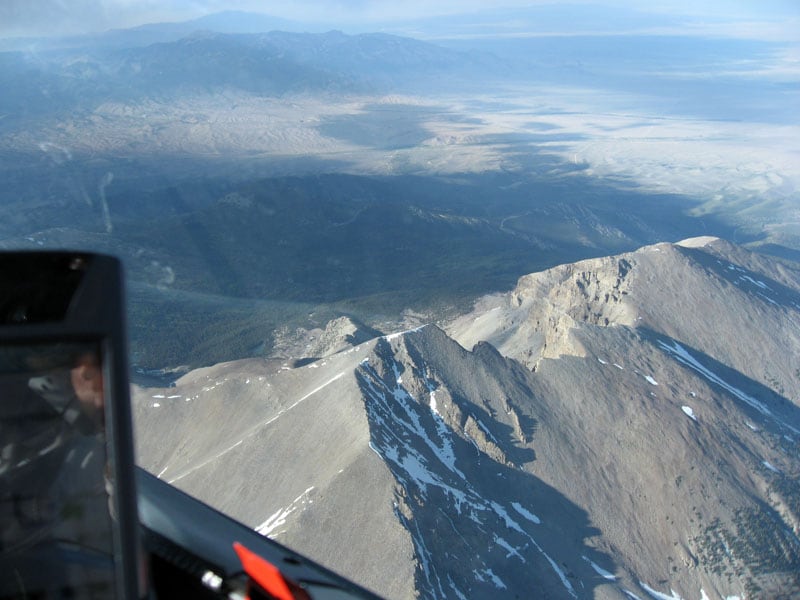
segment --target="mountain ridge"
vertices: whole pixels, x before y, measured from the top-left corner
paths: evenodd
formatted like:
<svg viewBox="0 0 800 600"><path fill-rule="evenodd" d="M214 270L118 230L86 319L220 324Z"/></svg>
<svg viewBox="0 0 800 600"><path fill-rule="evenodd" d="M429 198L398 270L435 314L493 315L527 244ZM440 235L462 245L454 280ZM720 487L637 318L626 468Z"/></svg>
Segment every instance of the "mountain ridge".
<svg viewBox="0 0 800 600"><path fill-rule="evenodd" d="M739 360L754 335L745 318L758 316L765 333L788 330L774 343L800 343L797 297L800 281L797 266L755 255L719 240L653 245L620 256L578 262L521 278L516 291L484 299L473 312L441 328L431 325L374 338L312 362L250 360L223 364L190 373L165 390L137 389L134 396L140 462L154 473L390 598L489 597L511 592L561 598L790 596L800 590L800 485L800 407L789 359L765 379L764 364L751 355L748 369L727 363ZM701 296L708 302L696 315L720 311L723 287L736 317L718 316L718 324L696 322L697 339L670 336L688 326L663 308ZM614 285L627 309L589 320ZM707 340L735 320L740 326L714 345ZM673 280L687 281L696 287L663 288ZM165 426L178 444L161 443ZM717 357L735 339L742 348ZM572 316L558 313L575 300ZM621 260L631 267L622 275Z"/></svg>

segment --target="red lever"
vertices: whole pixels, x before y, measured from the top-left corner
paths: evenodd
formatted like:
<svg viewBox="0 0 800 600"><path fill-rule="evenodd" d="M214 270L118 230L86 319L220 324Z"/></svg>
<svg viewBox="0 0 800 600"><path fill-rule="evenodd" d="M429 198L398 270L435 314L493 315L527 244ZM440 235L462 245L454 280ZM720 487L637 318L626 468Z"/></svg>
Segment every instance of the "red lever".
<svg viewBox="0 0 800 600"><path fill-rule="evenodd" d="M268 594L277 600L311 600L310 596L305 591L292 581L285 578L278 568L260 556L251 551L238 542L234 542L233 546L242 564L244 570L249 577Z"/></svg>

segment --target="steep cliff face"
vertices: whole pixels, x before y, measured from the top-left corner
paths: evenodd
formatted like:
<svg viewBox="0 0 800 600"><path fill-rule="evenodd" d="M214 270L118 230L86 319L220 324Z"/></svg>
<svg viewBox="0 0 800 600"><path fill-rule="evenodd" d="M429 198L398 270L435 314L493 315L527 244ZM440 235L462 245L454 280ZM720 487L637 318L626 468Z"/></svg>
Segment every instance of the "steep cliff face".
<svg viewBox="0 0 800 600"><path fill-rule="evenodd" d="M487 344L467 353L436 327L429 326L394 339L377 341L373 355L358 367L357 377L371 426L371 447L392 473L398 484L395 503L398 519L411 534L418 560L417 587L422 598L456 597L495 598L499 592L539 594L552 597L578 597L577 581L593 581L593 573L579 557L593 552L584 542L592 533L585 513L557 491L523 469L536 455L530 444L534 435L537 408L527 372L516 363L503 358ZM571 515L563 521L553 515L555 505L559 516ZM608 558L597 553L596 562L608 562ZM569 541L559 539L565 533Z"/></svg>
<svg viewBox="0 0 800 600"><path fill-rule="evenodd" d="M582 262L523 277L512 293L483 298L472 311L443 330L431 325L354 344L311 362L240 361L192 372L168 390L137 390L135 404L140 462L155 473L262 531L392 598L495 598L498 594L558 598L640 598L789 597L800 592L800 375L792 358L800 353L800 272L796 266L759 257L721 241L708 239L652 246L621 256ZM337 341L348 324L339 321L328 328Z"/></svg>
<svg viewBox="0 0 800 600"><path fill-rule="evenodd" d="M447 327L452 336L468 349L481 340L489 341L504 355L517 359L532 369L542 359L563 356L587 356L577 332L590 326L631 328L655 331L688 344L789 398L800 398L800 378L795 367L773 357L800 354L800 275L796 264L780 262L745 250L715 237L693 238L676 244L661 243L618 256L586 260L521 277L511 294L492 296L479 303L473 312L458 319Z"/></svg>

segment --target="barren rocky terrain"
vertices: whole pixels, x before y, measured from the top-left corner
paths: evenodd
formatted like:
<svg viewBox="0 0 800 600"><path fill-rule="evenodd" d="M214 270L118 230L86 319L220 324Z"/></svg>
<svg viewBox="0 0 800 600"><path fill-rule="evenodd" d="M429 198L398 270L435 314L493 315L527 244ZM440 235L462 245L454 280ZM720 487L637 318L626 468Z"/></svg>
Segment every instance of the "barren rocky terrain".
<svg viewBox="0 0 800 600"><path fill-rule="evenodd" d="M390 598L495 597L499 592L552 597L625 598L790 597L800 591L799 503L800 376L792 359L800 347L800 279L797 266L754 254L713 237L645 247L632 253L570 264L522 277L512 293L487 297L443 330L432 324L368 340L352 338L357 326L341 320L328 328L308 360L282 361L248 360L190 372L169 389L136 389L135 408L140 462L156 474L282 542L293 546Z"/></svg>

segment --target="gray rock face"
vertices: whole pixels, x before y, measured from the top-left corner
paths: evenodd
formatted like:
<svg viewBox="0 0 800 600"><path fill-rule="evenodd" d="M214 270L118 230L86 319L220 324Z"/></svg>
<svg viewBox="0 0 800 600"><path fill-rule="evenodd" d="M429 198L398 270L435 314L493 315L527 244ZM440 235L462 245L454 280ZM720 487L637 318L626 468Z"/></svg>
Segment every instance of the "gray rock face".
<svg viewBox="0 0 800 600"><path fill-rule="evenodd" d="M326 357L379 336L381 333L348 317L340 317L329 322L319 337L308 350L308 356L315 357Z"/></svg>
<svg viewBox="0 0 800 600"><path fill-rule="evenodd" d="M487 598L491 597L618 598L790 597L800 593L800 370L800 269L711 238L647 247L625 255L581 262L522 277L512 293L488 297L443 330L431 325L346 346L347 322L331 323L324 358L300 366L260 360L239 361L190 372L172 388L134 390L139 462L158 475L263 532L391 598Z"/></svg>

